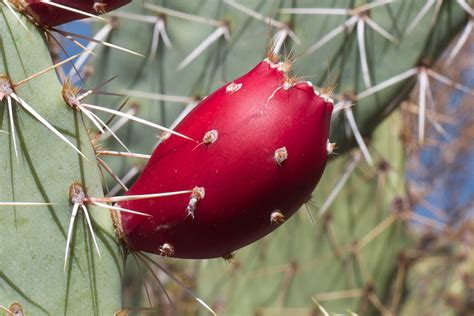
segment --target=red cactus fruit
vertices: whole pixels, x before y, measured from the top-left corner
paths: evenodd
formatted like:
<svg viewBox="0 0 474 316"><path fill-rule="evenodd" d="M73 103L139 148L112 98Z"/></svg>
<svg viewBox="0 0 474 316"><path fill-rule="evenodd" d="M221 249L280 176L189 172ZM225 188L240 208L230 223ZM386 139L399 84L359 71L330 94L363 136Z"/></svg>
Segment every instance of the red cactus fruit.
<svg viewBox="0 0 474 316"><path fill-rule="evenodd" d="M77 10L93 15L99 15L116 9L130 2L132 0L46 0L10 0L11 3L16 6L18 10L28 15L41 25L51 27L81 19L88 17Z"/></svg>
<svg viewBox="0 0 474 316"><path fill-rule="evenodd" d="M267 59L259 64L247 74L220 88L204 100L176 126L176 131L203 141L199 144L173 135L159 145L139 178L127 194L134 195L183 190L194 190L190 194L151 199L120 202L120 207L151 214L150 218L127 213L114 214L115 223L124 242L132 251L143 251L181 258L203 258L226 257L232 252L261 238L275 229L286 219L293 215L309 199L326 166L328 133L333 106L332 100L315 92L310 82L295 80L287 77L285 63L274 63Z"/></svg>

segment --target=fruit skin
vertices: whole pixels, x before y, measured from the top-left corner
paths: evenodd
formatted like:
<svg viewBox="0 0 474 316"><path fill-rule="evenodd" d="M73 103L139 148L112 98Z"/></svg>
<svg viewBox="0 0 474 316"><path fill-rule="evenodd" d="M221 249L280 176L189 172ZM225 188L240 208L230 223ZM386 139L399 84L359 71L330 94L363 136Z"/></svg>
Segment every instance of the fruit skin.
<svg viewBox="0 0 474 316"><path fill-rule="evenodd" d="M25 12L41 25L52 27L69 22L86 18L86 16L46 4L39 0L20 0L13 3L20 8L20 10ZM131 0L62 0L54 0L54 2L65 6L92 14L99 15L116 9L124 5L128 4Z"/></svg>
<svg viewBox="0 0 474 316"><path fill-rule="evenodd" d="M287 219L297 211L299 207L309 199L324 170L327 159L326 145L333 106L327 99L318 96L307 81L290 84L291 80L272 63L266 60L261 62L247 74L220 88L204 100L177 126L175 130L200 141L209 131L216 130L219 135L214 142L198 144L173 135L158 146L140 177L127 194L142 194L186 190L191 190L196 187L204 188L205 196L197 202L193 217L186 211L192 194L162 198L121 202L120 207L152 214L149 218L126 213L119 214L118 224L127 245L133 251L143 251L162 254L162 245L167 244L173 247L172 257L200 259L224 256L261 238L276 228L279 223L272 220L272 213L279 211ZM275 152L285 147L288 157L279 164L275 159Z"/></svg>

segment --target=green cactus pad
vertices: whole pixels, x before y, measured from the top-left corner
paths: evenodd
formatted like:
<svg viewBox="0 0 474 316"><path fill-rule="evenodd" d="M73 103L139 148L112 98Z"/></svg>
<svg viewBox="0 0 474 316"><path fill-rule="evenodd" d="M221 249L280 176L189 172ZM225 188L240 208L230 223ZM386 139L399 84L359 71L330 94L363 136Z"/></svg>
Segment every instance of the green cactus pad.
<svg viewBox="0 0 474 316"><path fill-rule="evenodd" d="M10 133L0 135L0 202L32 202L55 203L49 206L0 206L0 247L1 251L0 270L0 305L8 307L13 303L20 303L26 315L111 315L121 308L121 279L123 267L123 257L115 238L111 218L108 210L88 207L102 255L101 259L96 253L83 214L78 214L72 240L70 260L67 269L63 271L66 238L72 206L68 196L69 186L78 181L84 185L91 196L102 196L102 185L93 150L80 113L75 113L64 103L61 93L62 88L52 71L17 88L16 93L20 97L80 149L87 159L82 158L69 146L51 132L35 118L14 102L14 118L19 155L18 162L15 155L11 134L6 97L0 104L0 128ZM22 18L29 31L23 28L17 19L2 5L0 9L0 73L9 76L13 84L51 66L51 58L43 37L38 29Z"/></svg>

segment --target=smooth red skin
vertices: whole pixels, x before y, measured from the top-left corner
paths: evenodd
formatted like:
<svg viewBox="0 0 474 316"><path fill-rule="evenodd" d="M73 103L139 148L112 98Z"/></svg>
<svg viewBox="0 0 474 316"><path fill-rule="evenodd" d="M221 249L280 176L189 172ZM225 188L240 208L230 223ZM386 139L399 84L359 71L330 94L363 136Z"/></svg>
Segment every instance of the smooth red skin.
<svg viewBox="0 0 474 316"><path fill-rule="evenodd" d="M219 134L218 139L214 144L200 145L173 135L157 147L142 174L127 194L142 194L194 189L195 185L205 188L205 197L198 202L194 219L187 217L186 208L191 194L171 197L121 202L121 207L152 214L151 218L121 212L122 227L131 249L161 254L159 247L166 243L174 247L174 257L198 259L220 257L230 253L259 239L279 226L270 222L271 213L278 208L288 219L309 198L324 170L327 158L326 146L331 114L333 106L314 94L313 88L306 83L300 83L289 90L283 90L284 75L265 62L261 62L252 71L233 82L243 84L241 90L227 94L225 85L199 104L177 127L176 131L200 140L207 131L215 129ZM284 146L288 149L288 158L280 167L273 158L275 150ZM279 88L272 98L267 105L267 99Z"/></svg>
<svg viewBox="0 0 474 316"><path fill-rule="evenodd" d="M24 0L29 5L26 9L29 14L41 25L52 27L69 22L86 18L86 16L72 12L43 3L38 0ZM94 10L93 6L96 1L92 0L52 0L56 3L96 15L101 15ZM109 12L131 2L131 0L101 0L102 3L107 4L105 8L107 12Z"/></svg>

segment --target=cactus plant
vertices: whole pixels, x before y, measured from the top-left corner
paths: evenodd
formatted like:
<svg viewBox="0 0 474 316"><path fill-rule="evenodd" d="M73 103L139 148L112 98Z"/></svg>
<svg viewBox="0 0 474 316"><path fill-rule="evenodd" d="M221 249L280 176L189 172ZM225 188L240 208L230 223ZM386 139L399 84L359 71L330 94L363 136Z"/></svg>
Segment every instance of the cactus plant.
<svg viewBox="0 0 474 316"><path fill-rule="evenodd" d="M264 58L266 37L275 30L273 51L283 51L287 44L298 76L317 75L312 84L326 94L334 94L337 114L333 117L330 140L338 145L337 152L341 154L358 145L363 153L355 156L359 161L362 157L370 164L377 163L376 175L385 170L384 164L374 159L377 146L366 143L368 137L384 117L388 116L413 85L413 77L418 79L421 91L426 93L428 77L458 87L455 83L434 70L431 63L459 30L466 25L466 12L473 13L466 1L351 1L321 1L317 10L304 9L315 5L313 1L283 1L278 3L252 0L215 2L210 0L191 5L188 1L155 1L145 4L134 2L113 15L107 24L98 26L101 30L88 48L96 50L96 42L109 41L95 60L95 74L88 80L87 86L100 85L116 75L106 86L108 91L135 96L138 107L123 109L152 121L170 125L182 110L175 102L187 105L187 111L211 91L243 73L253 64ZM122 308L120 292L126 254L116 238L111 218L102 201L118 201L103 198L104 190L97 163L104 168L107 163L120 176L131 170L135 163L97 157L102 151L89 141L87 128L105 130L105 117L92 113L94 109L117 115L117 111L93 105L116 104L114 97L95 96L91 104L78 102L91 93L62 87L52 72L41 72L53 67L40 21L33 22L14 10L16 1L4 0L0 7L1 55L0 69L1 129L10 134L0 133L0 209L0 248L11 260L0 261L0 305L11 311L21 309L26 314L113 314ZM247 271L268 267L266 261L252 259L255 253L272 258L273 262L287 263L288 257L296 260L287 266L281 286L276 278L266 279L269 290L280 296L246 297L250 311L254 306L276 306L260 302L271 299L279 307L310 306L309 296L302 295L288 283L302 285L305 274L294 276L300 265L315 253L328 252L335 240L349 242L360 238L368 244L361 250L382 249L391 232L397 233L394 217L385 213L393 196L382 201L384 211L376 215L364 213L369 207L359 208L349 215L337 213L333 222L343 226L335 232L327 216L318 231L328 231L329 243L308 239L297 241L315 252L289 254L281 249L289 233L281 229L275 234L275 247L265 251L266 238L257 248L248 248L242 255ZM317 291L365 297L378 312L397 311L400 295L391 295L401 284L392 282L398 264L395 249L384 258L354 255L362 274L342 283L339 271L352 261L340 254L318 273L322 285ZM132 152L151 153L158 140L153 134L131 124L116 134ZM347 308L364 312L367 301L347 300L329 307L339 310ZM206 271L204 267L197 279L199 287L217 306L220 298L205 286ZM321 187L316 193L325 213L335 196ZM353 170L355 160L350 160L346 171L334 171L325 177L329 182L343 173L340 183L347 181L347 170ZM424 139L424 109L427 99L420 93L420 140ZM111 50L119 46L148 55L143 59ZM376 191L373 181L361 194L369 201ZM52 32L72 36L66 32L44 26L50 39ZM400 233L396 248L404 247L405 233ZM116 143L106 142L109 152L119 151ZM404 209L403 200L395 199L394 209ZM342 195L350 201L351 189L345 188ZM135 34L152 34L147 42ZM85 63L82 55L76 62L76 69ZM72 72L69 78L72 83L81 82ZM369 272L362 269L361 259L366 259ZM287 225L290 230L299 218L295 217ZM64 255L70 256L63 274ZM328 14L323 18L305 13ZM239 307L226 305L226 310L231 311ZM387 305L395 297L395 304Z"/></svg>

